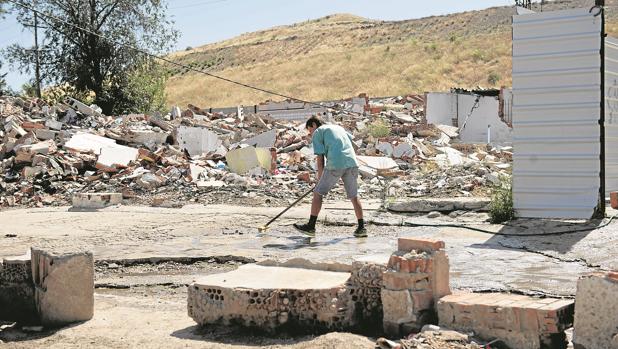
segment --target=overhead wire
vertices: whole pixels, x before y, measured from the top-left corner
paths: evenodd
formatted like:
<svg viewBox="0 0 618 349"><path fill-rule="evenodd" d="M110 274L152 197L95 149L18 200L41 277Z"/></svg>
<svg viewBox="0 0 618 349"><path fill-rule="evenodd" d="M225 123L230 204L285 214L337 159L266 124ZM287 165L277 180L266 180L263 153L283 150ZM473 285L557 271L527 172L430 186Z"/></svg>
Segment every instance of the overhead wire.
<svg viewBox="0 0 618 349"><path fill-rule="evenodd" d="M315 106L326 107L322 104L305 100L264 88L228 78L199 69L177 62L165 57L151 53L138 47L109 38L104 35L49 14L38 10L30 6L15 0L6 0L6 1L36 13L42 16L74 28L84 32L98 37L111 43L143 54L149 57L183 68L188 71L192 71L198 73L223 81L267 94ZM359 113L343 110L339 111L353 115L362 115ZM52 26L52 29L64 34L62 31Z"/></svg>

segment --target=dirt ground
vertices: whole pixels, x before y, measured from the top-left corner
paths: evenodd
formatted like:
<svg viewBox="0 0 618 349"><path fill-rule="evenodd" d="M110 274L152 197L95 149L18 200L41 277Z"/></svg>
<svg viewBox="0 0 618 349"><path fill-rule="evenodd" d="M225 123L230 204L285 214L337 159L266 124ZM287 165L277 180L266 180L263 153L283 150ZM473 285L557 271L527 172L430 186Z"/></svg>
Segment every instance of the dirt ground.
<svg viewBox="0 0 618 349"><path fill-rule="evenodd" d="M518 237L521 232L536 232L593 227L601 222L520 221L511 226L490 225L485 222L486 214L467 213L455 218L444 216L434 219L418 216L400 216L377 211L378 203L367 202L367 219L381 225L370 225L368 239L351 238L353 215L345 202L330 202L326 206L318 227L318 237L308 244L289 225L293 222L306 219L308 205L292 209L265 234L259 234L256 229L282 208L252 208L233 206L186 206L178 209L129 206L113 207L93 212L75 211L68 207L0 211L0 257L22 254L30 247L89 249L95 253L95 317L90 321L59 329L45 329L41 332L29 333L16 326L0 325L0 348L252 348L373 348L377 339L353 334L332 333L320 336L272 336L231 328L211 327L199 328L186 312L186 286L204 275L229 271L246 262L270 260L283 261L303 258L316 262L347 262L370 255L386 259L396 248L396 238L400 236L430 237L445 240L451 264L451 288L456 289L505 291L573 297L577 278L586 272L616 268L618 259L612 247L617 242L616 223L603 228L555 237ZM499 236L453 227L405 227L398 223L405 222L435 224L468 224L490 231L515 234L511 236Z"/></svg>

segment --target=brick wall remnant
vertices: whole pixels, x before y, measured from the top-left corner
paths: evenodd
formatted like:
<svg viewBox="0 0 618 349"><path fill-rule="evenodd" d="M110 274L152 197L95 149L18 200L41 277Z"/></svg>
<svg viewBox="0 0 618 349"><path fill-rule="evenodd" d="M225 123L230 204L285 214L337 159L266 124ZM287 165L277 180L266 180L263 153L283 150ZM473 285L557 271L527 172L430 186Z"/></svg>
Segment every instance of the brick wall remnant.
<svg viewBox="0 0 618 349"><path fill-rule="evenodd" d="M468 332L472 331L479 337L486 340L501 339L509 348L528 349L565 349L567 344L565 330L573 325L574 300L547 298L538 298L520 295L501 293L461 293L443 297L437 302L437 307L440 326L463 332Z"/></svg>
<svg viewBox="0 0 618 349"><path fill-rule="evenodd" d="M445 245L443 241L409 238L398 238L398 250L390 257L387 268L383 275L383 285L381 296L383 311L383 329L386 334L392 336L402 336L421 329L423 325L436 322L435 303L440 297L450 294L449 277L449 261L444 249Z"/></svg>

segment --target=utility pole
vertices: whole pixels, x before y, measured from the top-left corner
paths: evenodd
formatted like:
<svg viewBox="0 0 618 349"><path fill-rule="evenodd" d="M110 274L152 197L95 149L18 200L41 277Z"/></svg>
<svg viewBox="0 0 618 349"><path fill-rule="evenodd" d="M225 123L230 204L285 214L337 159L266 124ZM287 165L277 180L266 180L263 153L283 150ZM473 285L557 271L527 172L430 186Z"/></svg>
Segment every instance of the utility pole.
<svg viewBox="0 0 618 349"><path fill-rule="evenodd" d="M41 99L41 91L40 68L40 54L38 44L38 16L37 12L34 12L34 36L35 44L34 48L35 52L35 78L36 96Z"/></svg>

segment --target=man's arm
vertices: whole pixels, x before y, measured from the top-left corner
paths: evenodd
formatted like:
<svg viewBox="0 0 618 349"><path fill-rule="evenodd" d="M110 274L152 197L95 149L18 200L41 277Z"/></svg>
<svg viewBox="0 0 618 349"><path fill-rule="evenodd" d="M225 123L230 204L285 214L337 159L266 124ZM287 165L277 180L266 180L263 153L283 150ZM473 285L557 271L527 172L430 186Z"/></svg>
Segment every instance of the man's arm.
<svg viewBox="0 0 618 349"><path fill-rule="evenodd" d="M318 183L323 173L325 163L325 159L324 155L318 155L317 158L317 171L316 180Z"/></svg>

